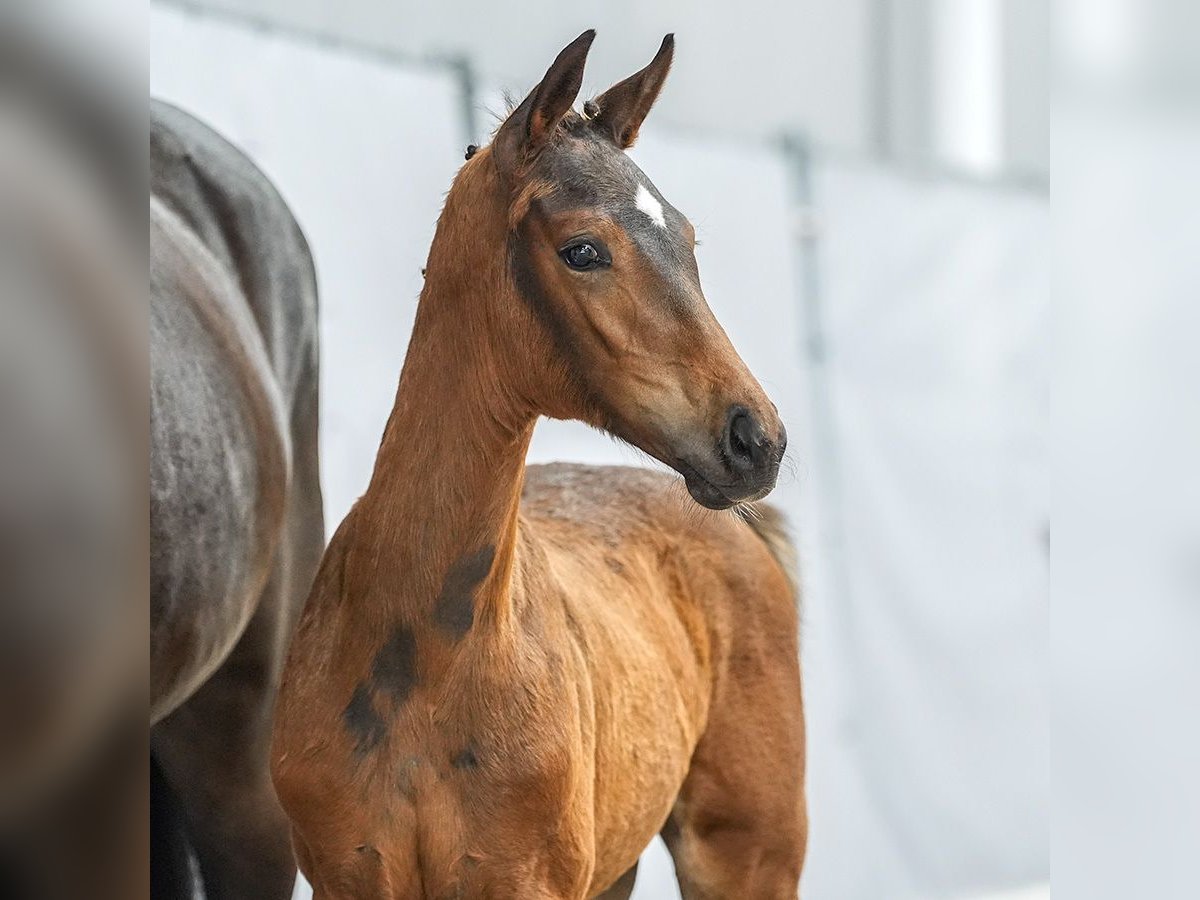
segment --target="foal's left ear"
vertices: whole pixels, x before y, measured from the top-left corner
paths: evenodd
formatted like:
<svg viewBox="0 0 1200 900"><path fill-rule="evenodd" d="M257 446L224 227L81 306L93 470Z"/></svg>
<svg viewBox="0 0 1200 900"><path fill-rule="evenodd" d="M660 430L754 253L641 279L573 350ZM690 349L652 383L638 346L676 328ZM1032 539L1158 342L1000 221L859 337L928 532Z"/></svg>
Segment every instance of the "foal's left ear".
<svg viewBox="0 0 1200 900"><path fill-rule="evenodd" d="M641 125L660 93L670 68L673 56L674 34L667 34L654 58L646 67L628 78L616 84L593 101L598 110L593 117L594 126L608 133L621 149L628 149L635 142Z"/></svg>
<svg viewBox="0 0 1200 900"><path fill-rule="evenodd" d="M596 33L592 28L580 35L560 52L541 81L515 110L509 115L496 134L494 151L498 164L505 170L514 171L532 160L553 135L561 119L571 108L581 88L586 57Z"/></svg>

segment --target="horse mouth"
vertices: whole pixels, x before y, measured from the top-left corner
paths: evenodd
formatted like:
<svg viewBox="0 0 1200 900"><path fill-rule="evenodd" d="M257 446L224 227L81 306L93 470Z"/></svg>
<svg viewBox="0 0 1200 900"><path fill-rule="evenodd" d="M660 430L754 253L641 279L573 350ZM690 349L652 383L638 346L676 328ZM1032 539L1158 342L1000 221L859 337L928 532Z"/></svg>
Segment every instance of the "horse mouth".
<svg viewBox="0 0 1200 900"><path fill-rule="evenodd" d="M676 458L675 467L683 476L688 492L698 504L712 510L725 510L739 503L757 500L771 491L771 485L748 491L742 486L724 485L716 483L702 475L696 468L681 458Z"/></svg>

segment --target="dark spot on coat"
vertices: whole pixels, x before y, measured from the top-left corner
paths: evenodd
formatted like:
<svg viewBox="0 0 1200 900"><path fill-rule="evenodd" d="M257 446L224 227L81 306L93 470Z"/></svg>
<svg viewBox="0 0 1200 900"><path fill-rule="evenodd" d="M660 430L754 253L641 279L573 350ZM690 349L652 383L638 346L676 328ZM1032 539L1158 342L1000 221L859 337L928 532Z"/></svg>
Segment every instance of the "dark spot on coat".
<svg viewBox="0 0 1200 900"><path fill-rule="evenodd" d="M366 685L360 683L343 713L343 719L348 729L355 739L355 750L359 753L365 753L374 749L385 736L386 728L384 721L374 708L369 690Z"/></svg>
<svg viewBox="0 0 1200 900"><path fill-rule="evenodd" d="M393 632L389 639L377 653L373 665L371 677L372 686L376 691L388 694L397 706L404 702L418 682L416 655L417 651L415 635L408 626L399 626Z"/></svg>
<svg viewBox="0 0 1200 900"><path fill-rule="evenodd" d="M355 750L363 754L375 748L387 733L386 723L374 703L380 694L390 697L394 705L401 705L418 683L415 636L408 626L398 626L376 654L369 678L357 687L343 714L343 719L355 739Z"/></svg>
<svg viewBox="0 0 1200 900"><path fill-rule="evenodd" d="M413 775L421 767L421 761L419 757L410 757L395 769L396 785L400 794L410 802L415 802L417 793Z"/></svg>
<svg viewBox="0 0 1200 900"><path fill-rule="evenodd" d="M479 762L475 752L474 745L469 745L453 757L452 762L453 767L457 769L474 769L478 767Z"/></svg>
<svg viewBox="0 0 1200 900"><path fill-rule="evenodd" d="M620 574L625 574L625 566L620 560L613 556L606 554L604 558L609 569L615 573Z"/></svg>
<svg viewBox="0 0 1200 900"><path fill-rule="evenodd" d="M491 544L465 556L456 562L446 574L434 611L434 619L440 628L456 639L462 638L473 625L475 609L475 591L491 570L496 549Z"/></svg>

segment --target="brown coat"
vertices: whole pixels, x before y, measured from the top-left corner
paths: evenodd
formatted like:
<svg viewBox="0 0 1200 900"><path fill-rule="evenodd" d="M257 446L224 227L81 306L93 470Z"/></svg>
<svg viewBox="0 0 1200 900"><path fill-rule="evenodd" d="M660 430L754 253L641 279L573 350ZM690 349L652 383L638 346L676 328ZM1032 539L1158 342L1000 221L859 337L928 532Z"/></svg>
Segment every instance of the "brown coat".
<svg viewBox="0 0 1200 900"><path fill-rule="evenodd" d="M623 153L670 65L669 40L651 66L595 101L604 112L585 119L567 111L578 87L590 32L565 49L539 86L456 178L435 236L408 356L369 488L339 528L326 555L290 655L278 709L271 764L280 798L291 819L298 860L320 900L359 898L573 898L626 896L637 857L657 831L667 838L686 897L795 897L805 847L804 752L795 595L780 559L788 554L774 512L752 502L773 486L785 440L777 414L702 301L691 248L694 232ZM523 465L539 414L583 419L630 441L681 471L695 504L672 478L638 469Z"/></svg>

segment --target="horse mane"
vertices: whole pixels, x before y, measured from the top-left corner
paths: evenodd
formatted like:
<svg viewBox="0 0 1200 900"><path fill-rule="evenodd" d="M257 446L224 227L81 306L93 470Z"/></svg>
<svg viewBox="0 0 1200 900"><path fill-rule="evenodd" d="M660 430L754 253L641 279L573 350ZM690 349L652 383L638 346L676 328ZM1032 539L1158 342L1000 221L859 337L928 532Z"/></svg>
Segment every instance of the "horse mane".
<svg viewBox="0 0 1200 900"><path fill-rule="evenodd" d="M761 502L753 502L740 505L743 510L742 518L765 544L785 574L793 600L798 606L800 601L800 578L798 554L790 533L790 528L785 515L773 505Z"/></svg>

